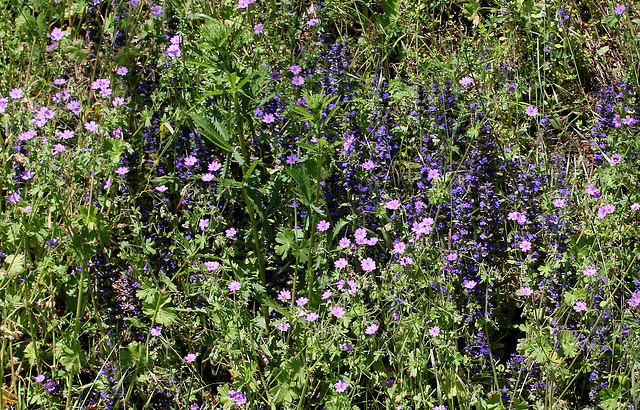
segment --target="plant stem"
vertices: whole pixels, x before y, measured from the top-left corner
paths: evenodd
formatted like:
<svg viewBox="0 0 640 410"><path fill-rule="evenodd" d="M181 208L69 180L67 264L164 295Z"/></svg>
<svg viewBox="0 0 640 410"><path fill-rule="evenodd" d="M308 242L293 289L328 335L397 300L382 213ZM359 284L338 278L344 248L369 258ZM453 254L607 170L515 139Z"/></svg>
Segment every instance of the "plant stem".
<svg viewBox="0 0 640 410"><path fill-rule="evenodd" d="M267 285L265 262L260 239L259 230L255 214L255 210L243 183L242 192L250 219L253 239L255 248L259 271L259 275L262 286L266 289ZM242 112L241 108L239 104L237 95L236 84L233 84L233 98L236 115L236 122L238 126L238 132L242 154L245 164L241 167L243 172L243 180L246 173L250 159L244 136ZM267 331L270 332L268 309L266 305L262 304L261 308Z"/></svg>

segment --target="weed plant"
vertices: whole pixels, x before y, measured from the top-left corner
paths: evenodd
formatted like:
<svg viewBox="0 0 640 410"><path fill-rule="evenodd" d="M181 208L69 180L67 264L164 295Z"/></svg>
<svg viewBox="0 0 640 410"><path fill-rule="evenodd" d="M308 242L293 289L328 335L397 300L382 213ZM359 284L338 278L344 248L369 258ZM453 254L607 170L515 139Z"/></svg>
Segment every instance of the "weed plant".
<svg viewBox="0 0 640 410"><path fill-rule="evenodd" d="M633 2L529 0L407 1L291 1L6 0L0 4L0 316L0 409L532 409L637 409L640 396L640 228L638 10Z"/></svg>

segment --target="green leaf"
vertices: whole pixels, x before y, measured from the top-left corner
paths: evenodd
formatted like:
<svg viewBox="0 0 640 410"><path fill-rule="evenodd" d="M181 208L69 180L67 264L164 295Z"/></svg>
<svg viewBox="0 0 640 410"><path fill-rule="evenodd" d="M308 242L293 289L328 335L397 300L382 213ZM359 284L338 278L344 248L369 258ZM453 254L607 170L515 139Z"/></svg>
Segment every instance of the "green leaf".
<svg viewBox="0 0 640 410"><path fill-rule="evenodd" d="M601 400L600 405L604 410L615 410L620 408L620 402L619 404L620 395L620 391L615 391L610 388L606 388L601 391L599 396Z"/></svg>
<svg viewBox="0 0 640 410"><path fill-rule="evenodd" d="M231 139L224 125L216 120L211 121L207 118L197 113L190 113L191 118L195 124L202 128L202 135L213 144L228 152L233 152L236 150L228 143Z"/></svg>
<svg viewBox="0 0 640 410"><path fill-rule="evenodd" d="M12 254L5 257L4 263L9 266L7 268L7 273L11 275L19 275L24 272L25 268L25 259L24 254L20 253L18 254Z"/></svg>
<svg viewBox="0 0 640 410"><path fill-rule="evenodd" d="M306 121L312 122L314 119L313 115L305 110L304 108L298 105L291 105L289 108L290 111L296 114L301 120Z"/></svg>
<svg viewBox="0 0 640 410"><path fill-rule="evenodd" d="M171 298L169 294L163 293L156 291L152 303L143 303L143 313L155 319L156 323L168 326L176 320L177 316L174 307L170 306L171 302Z"/></svg>
<svg viewBox="0 0 640 410"><path fill-rule="evenodd" d="M276 245L275 248L276 253L282 257L285 257L290 249L292 244L295 239L295 235L293 231L289 229L279 232L276 236L276 242L280 245Z"/></svg>
<svg viewBox="0 0 640 410"><path fill-rule="evenodd" d="M155 286L149 278L144 278L141 285L140 284L140 289L136 293L137 297L143 300L143 303L150 303L154 300L156 291Z"/></svg>
<svg viewBox="0 0 640 410"><path fill-rule="evenodd" d="M331 236L331 240L335 239L335 238L344 226L345 226L355 219L357 217L354 215L349 215L345 218L340 219L340 220L336 223Z"/></svg>
<svg viewBox="0 0 640 410"><path fill-rule="evenodd" d="M75 343L70 345L65 343L59 343L57 346L57 353L59 361L69 373L73 368L77 372L80 368L82 362L86 361L86 354L80 347L79 343Z"/></svg>

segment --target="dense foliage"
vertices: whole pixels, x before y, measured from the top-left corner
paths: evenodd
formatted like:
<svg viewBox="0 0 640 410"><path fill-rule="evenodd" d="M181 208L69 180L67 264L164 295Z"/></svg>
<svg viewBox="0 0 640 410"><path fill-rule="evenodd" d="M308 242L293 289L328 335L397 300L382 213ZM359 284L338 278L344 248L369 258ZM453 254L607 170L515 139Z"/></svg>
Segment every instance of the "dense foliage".
<svg viewBox="0 0 640 410"><path fill-rule="evenodd" d="M640 203L639 10L630 2L579 0L358 1L176 0L6 0L0 4L0 154L3 171L0 181L0 409L234 409L636 409L640 404Z"/></svg>

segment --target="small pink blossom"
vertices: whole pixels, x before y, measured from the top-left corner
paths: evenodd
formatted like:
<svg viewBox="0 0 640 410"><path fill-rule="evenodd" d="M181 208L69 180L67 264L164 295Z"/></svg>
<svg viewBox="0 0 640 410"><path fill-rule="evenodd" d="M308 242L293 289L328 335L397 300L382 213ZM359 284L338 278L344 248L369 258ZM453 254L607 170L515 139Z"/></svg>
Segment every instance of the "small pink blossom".
<svg viewBox="0 0 640 410"><path fill-rule="evenodd" d="M323 232L327 231L329 229L330 225L330 223L324 220L321 220L317 225L317 227L318 231Z"/></svg>
<svg viewBox="0 0 640 410"><path fill-rule="evenodd" d="M531 250L532 248L532 244L530 241L524 240L519 245L520 249L524 252L527 252Z"/></svg>
<svg viewBox="0 0 640 410"><path fill-rule="evenodd" d="M531 296L533 293L533 289L527 286L524 286L520 288L518 292L522 295L525 296Z"/></svg>
<svg viewBox="0 0 640 410"><path fill-rule="evenodd" d="M287 290L281 290L278 295L277 298L279 301L284 302L290 300L291 300L292 296L291 291Z"/></svg>
<svg viewBox="0 0 640 410"><path fill-rule="evenodd" d="M378 325L376 324L370 324L365 330L365 334L370 335L372 335L376 333L378 329Z"/></svg>
<svg viewBox="0 0 640 410"><path fill-rule="evenodd" d="M345 313L346 313L342 307L336 306L331 309L331 314L337 318L341 318L344 317Z"/></svg>
<svg viewBox="0 0 640 410"><path fill-rule="evenodd" d="M534 117L538 115L538 108L537 108L533 106L528 106L526 110L525 109L525 113L527 116Z"/></svg>
<svg viewBox="0 0 640 410"><path fill-rule="evenodd" d="M337 269L342 269L348 266L348 261L344 258L340 258L334 262L334 267Z"/></svg>
<svg viewBox="0 0 640 410"><path fill-rule="evenodd" d="M361 267L363 271L367 272L371 272L375 270L376 269L376 265L374 260L370 258L366 258L362 260L361 261Z"/></svg>
<svg viewBox="0 0 640 410"><path fill-rule="evenodd" d="M587 304L583 301L577 301L573 308L576 312L581 312L586 310L587 308Z"/></svg>

